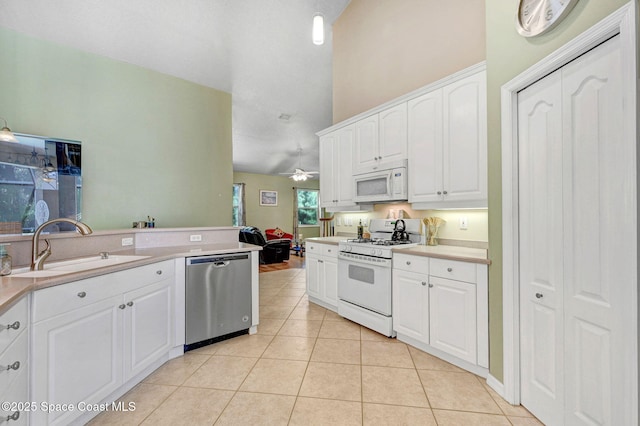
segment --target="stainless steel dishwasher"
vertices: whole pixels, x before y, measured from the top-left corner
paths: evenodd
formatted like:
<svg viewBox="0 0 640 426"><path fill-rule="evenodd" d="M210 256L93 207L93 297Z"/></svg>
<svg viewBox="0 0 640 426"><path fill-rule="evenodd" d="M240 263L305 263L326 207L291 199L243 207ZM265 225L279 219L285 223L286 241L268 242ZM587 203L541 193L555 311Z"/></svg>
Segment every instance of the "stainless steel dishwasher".
<svg viewBox="0 0 640 426"><path fill-rule="evenodd" d="M252 326L251 258L249 253L229 253L231 254L191 257L186 258L186 339L185 350L193 349L213 342L224 336L231 334L241 334Z"/></svg>

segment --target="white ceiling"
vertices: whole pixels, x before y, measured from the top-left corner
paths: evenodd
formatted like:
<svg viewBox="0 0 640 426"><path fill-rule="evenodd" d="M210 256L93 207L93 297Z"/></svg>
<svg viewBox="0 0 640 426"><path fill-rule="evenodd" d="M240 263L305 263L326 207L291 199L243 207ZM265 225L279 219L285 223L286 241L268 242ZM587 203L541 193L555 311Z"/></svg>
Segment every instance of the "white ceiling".
<svg viewBox="0 0 640 426"><path fill-rule="evenodd" d="M307 170L317 170L319 161L316 132L332 125L331 25L351 0L38 0L0 0L0 25L33 36L144 67L217 89L232 93L233 123L233 162L235 171L268 174L291 172L299 165L297 150L302 147L301 167ZM312 16L319 11L325 16L325 45L315 46L311 41ZM281 113L292 115L289 121L279 120Z"/></svg>

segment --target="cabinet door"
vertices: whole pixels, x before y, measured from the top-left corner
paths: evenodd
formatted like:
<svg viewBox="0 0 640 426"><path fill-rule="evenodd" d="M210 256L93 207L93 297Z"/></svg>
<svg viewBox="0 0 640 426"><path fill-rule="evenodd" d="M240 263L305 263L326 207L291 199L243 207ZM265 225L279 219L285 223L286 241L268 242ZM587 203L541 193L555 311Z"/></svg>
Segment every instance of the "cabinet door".
<svg viewBox="0 0 640 426"><path fill-rule="evenodd" d="M355 144L353 164L353 173L362 173L376 170L378 162L378 154L379 124L378 115L376 114L359 121L355 124Z"/></svg>
<svg viewBox="0 0 640 426"><path fill-rule="evenodd" d="M487 200L487 141L486 118L486 75L484 71L443 87L443 137L444 141L443 160L443 192L445 201L454 201Z"/></svg>
<svg viewBox="0 0 640 426"><path fill-rule="evenodd" d="M338 268L337 259L334 259L325 257L323 260L323 266L324 272L323 276L324 294L324 298L325 302L337 308L338 299L337 294Z"/></svg>
<svg viewBox="0 0 640 426"><path fill-rule="evenodd" d="M442 120L442 90L440 89L408 102L408 192L409 202L433 202L442 200L443 183Z"/></svg>
<svg viewBox="0 0 640 426"><path fill-rule="evenodd" d="M320 138L319 143L320 157L319 155L320 167L319 174L320 186L320 199L321 207L329 207L334 205L337 198L334 193L336 182L334 178L334 171L335 161L334 148L336 144L337 132L333 132Z"/></svg>
<svg viewBox="0 0 640 426"><path fill-rule="evenodd" d="M379 113L379 144L378 159L381 164L390 161L402 160L407 158L407 103L405 102Z"/></svg>
<svg viewBox="0 0 640 426"><path fill-rule="evenodd" d="M429 293L427 285L428 281L428 276L410 272L393 270L393 295L392 299L393 305L393 329L398 333L415 339L426 344L429 344Z"/></svg>
<svg viewBox="0 0 640 426"><path fill-rule="evenodd" d="M475 285L463 282L433 277L429 277L430 297L429 301L430 323L430 345L434 347L471 363L475 364L477 360L476 296L476 289Z"/></svg>
<svg viewBox="0 0 640 426"><path fill-rule="evenodd" d="M334 161L333 174L334 192L337 206L347 206L354 205L353 196L353 181L352 177L353 163L353 155L354 133L355 135L354 125L350 125L337 131L337 136L334 146Z"/></svg>
<svg viewBox="0 0 640 426"><path fill-rule="evenodd" d="M172 286L173 278L168 278L159 282L125 294L123 299L126 306L124 322L124 377L125 381L139 373L169 351L173 344L174 328Z"/></svg>
<svg viewBox="0 0 640 426"><path fill-rule="evenodd" d="M85 402L90 403L99 403L123 383L122 372L122 311L119 307L122 302L121 296L116 296L35 324L33 328L32 397L34 401L56 404ZM83 412L73 411L44 412L40 409L31 413L32 424L67 424Z"/></svg>
<svg viewBox="0 0 640 426"><path fill-rule="evenodd" d="M317 298L321 298L320 291L320 259L316 257L307 256L306 264L307 284L307 291L308 295Z"/></svg>

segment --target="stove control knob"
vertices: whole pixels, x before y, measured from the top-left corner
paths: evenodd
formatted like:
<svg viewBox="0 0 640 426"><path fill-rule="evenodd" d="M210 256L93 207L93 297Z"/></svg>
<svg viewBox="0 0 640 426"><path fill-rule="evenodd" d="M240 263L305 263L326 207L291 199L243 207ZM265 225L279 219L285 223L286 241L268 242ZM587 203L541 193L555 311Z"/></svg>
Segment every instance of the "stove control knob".
<svg viewBox="0 0 640 426"><path fill-rule="evenodd" d="M375 249L371 249L371 255L374 255L375 257L377 250Z"/></svg>
<svg viewBox="0 0 640 426"><path fill-rule="evenodd" d="M350 252L352 251L352 247L348 245L346 245L343 247L343 251L346 252Z"/></svg>

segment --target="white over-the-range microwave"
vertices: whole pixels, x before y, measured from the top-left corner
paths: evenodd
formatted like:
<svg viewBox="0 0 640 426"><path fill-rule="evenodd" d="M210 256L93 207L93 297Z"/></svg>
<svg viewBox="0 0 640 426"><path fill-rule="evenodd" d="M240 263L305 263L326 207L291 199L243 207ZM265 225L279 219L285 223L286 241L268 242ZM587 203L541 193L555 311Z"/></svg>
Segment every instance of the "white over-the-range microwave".
<svg viewBox="0 0 640 426"><path fill-rule="evenodd" d="M397 201L407 200L408 196L407 185L407 169L405 160L400 167L385 168L375 171L361 174L353 175L354 193L354 202L374 202Z"/></svg>

